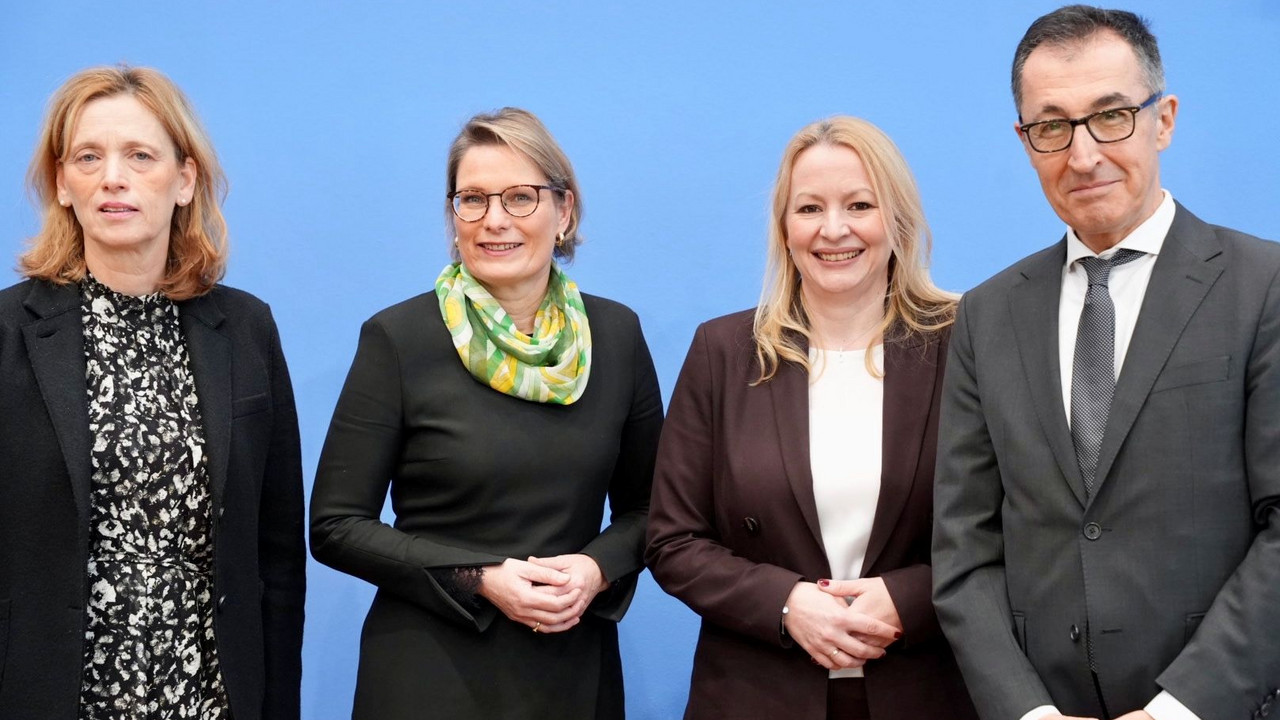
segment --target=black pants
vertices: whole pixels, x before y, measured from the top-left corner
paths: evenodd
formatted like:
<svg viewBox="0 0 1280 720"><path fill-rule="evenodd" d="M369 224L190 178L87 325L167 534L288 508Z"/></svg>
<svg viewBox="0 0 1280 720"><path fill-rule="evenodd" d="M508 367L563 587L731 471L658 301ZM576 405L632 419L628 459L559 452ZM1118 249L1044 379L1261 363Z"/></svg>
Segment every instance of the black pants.
<svg viewBox="0 0 1280 720"><path fill-rule="evenodd" d="M843 678L828 680L828 692L827 715L828 720L870 720L870 715L867 700L865 680L861 678Z"/></svg>

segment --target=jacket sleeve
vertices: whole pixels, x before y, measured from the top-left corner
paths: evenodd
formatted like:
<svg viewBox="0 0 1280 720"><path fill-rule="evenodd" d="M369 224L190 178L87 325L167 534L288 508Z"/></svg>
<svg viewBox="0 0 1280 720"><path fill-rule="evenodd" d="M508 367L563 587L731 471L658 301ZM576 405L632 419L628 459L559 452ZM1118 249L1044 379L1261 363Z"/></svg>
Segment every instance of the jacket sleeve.
<svg viewBox="0 0 1280 720"><path fill-rule="evenodd" d="M431 575L427 569L500 564L505 557L457 548L408 534L380 521L381 513L398 460L403 437L401 369L395 345L385 328L374 319L363 325L355 358L338 401L317 469L311 505L311 551L319 562L362 579L460 625L483 631L497 614L496 608L486 602L478 611L462 607Z"/></svg>
<svg viewBox="0 0 1280 720"><path fill-rule="evenodd" d="M717 386L705 326L697 332L675 387L660 441L650 513L646 560L658 584L709 622L778 647L786 644L780 633L781 610L795 584L803 579L801 574L775 565L755 562L741 556L722 543L715 521L716 503L713 486L722 429L717 421Z"/></svg>
<svg viewBox="0 0 1280 720"><path fill-rule="evenodd" d="M916 564L886 571L879 576L884 582L888 593L903 627L902 638L897 642L902 648L937 640L942 634L932 602L932 570L929 565Z"/></svg>
<svg viewBox="0 0 1280 720"><path fill-rule="evenodd" d="M276 325L268 314L267 321L270 327L270 380L273 408L270 444L264 472L259 510L259 570L263 587L262 604L264 635L265 685L263 717L287 719L300 717L301 658L304 620L306 551L304 537L304 508L299 431L293 392Z"/></svg>
<svg viewBox="0 0 1280 720"><path fill-rule="evenodd" d="M1191 640L1157 679L1158 684L1203 720L1258 717L1280 706L1280 645L1273 640L1280 637L1280 441L1280 309L1280 273L1271 278L1245 370L1244 465L1248 483L1256 533L1247 553L1217 595Z"/></svg>
<svg viewBox="0 0 1280 720"><path fill-rule="evenodd" d="M1001 512L1004 495L1001 475L982 405L969 317L971 296L966 296L960 303L953 331L943 390L935 484L933 551L934 601L942 627L952 647L976 707L984 718L1018 718L1033 708L1053 704L1046 687L1017 643L1007 591Z"/></svg>
<svg viewBox="0 0 1280 720"><path fill-rule="evenodd" d="M919 563L884 571L881 575L903 627L903 635L897 644L904 648L941 639L943 635L932 600L933 570L931 564ZM928 480L932 483L936 454L938 423L951 328L947 327L937 333L937 362L934 372L933 394L922 442L926 445L921 457L930 460ZM927 500L932 503L932 493ZM930 538L932 530L929 526Z"/></svg>
<svg viewBox="0 0 1280 720"><path fill-rule="evenodd" d="M619 451L609 488L610 524L581 551L597 562L610 586L593 601L590 612L605 619L619 621L626 611L634 594L639 573L643 568L642 560L651 488L658 442L663 423L662 401L658 381L650 353L637 320L628 314L634 326L632 332L633 343L631 364L632 390L630 410L619 440Z"/></svg>

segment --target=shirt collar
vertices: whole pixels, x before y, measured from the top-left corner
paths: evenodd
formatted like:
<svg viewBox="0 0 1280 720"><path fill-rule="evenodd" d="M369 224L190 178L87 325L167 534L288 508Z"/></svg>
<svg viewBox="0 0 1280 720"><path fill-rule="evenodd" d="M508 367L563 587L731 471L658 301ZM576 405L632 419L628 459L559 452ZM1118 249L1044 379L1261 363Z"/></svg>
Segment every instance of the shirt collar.
<svg viewBox="0 0 1280 720"><path fill-rule="evenodd" d="M1110 257L1119 249L1123 248L1135 250L1154 256L1159 254L1174 218L1176 207L1170 192L1162 189L1163 199L1154 213L1130 234L1114 246L1100 254L1094 253L1079 239L1073 229L1067 227L1067 252L1066 265L1069 269L1077 260L1087 257Z"/></svg>

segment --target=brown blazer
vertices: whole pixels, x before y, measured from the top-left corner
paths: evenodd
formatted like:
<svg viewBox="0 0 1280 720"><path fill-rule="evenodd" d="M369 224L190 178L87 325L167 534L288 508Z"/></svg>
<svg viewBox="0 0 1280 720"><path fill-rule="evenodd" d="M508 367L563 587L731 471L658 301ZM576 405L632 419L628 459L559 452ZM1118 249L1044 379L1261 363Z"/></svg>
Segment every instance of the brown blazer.
<svg viewBox="0 0 1280 720"><path fill-rule="evenodd" d="M660 585L703 617L685 718L719 717L818 720L826 716L827 671L780 633L780 611L795 583L832 577L821 537L809 460L808 373L798 365L784 362L772 380L752 387L759 374L752 336L752 310L706 322L698 329L676 386L661 439L650 512L646 560ZM885 657L864 667L872 718L976 718L972 706L931 604L930 553L934 464L940 392L948 331L886 345L882 485L863 571L865 577L883 577L905 630Z"/></svg>

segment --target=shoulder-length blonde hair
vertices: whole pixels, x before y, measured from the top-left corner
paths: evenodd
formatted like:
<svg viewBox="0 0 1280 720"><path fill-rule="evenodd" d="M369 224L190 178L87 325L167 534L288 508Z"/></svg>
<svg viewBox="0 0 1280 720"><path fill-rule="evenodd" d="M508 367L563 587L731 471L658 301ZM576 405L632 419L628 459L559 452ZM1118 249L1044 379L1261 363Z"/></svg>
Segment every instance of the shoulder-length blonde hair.
<svg viewBox="0 0 1280 720"><path fill-rule="evenodd" d="M868 121L848 116L836 116L807 125L793 137L784 151L773 193L764 288L754 319L754 336L761 373L757 383L767 381L775 375L782 360L793 362L811 370L806 348L812 336L801 290L801 276L787 249L786 215L790 201L792 172L799 154L816 145L845 146L857 153L867 170L890 244L885 315L877 334L887 341L899 341L912 334L938 330L953 322L956 296L936 288L926 269L931 249L931 237L915 180L901 152L886 134ZM875 372L871 347L867 351L868 368Z"/></svg>
<svg viewBox="0 0 1280 720"><path fill-rule="evenodd" d="M72 208L58 203L57 174L85 107L94 100L127 94L135 98L156 117L175 145L179 165L190 157L196 165L196 187L190 204L176 207L171 225L167 264L159 289L173 300L189 299L209 291L225 274L227 247L227 227L219 206L226 193L227 182L211 143L187 98L173 82L155 69L124 66L87 68L68 79L51 98L28 174L28 184L38 210L43 211L43 225L19 260L20 269L26 276L60 284L80 281L86 274L83 229Z"/></svg>
<svg viewBox="0 0 1280 720"><path fill-rule="evenodd" d="M578 232L583 210L582 198L573 168L567 156L544 125L533 113L520 108L506 107L494 112L478 114L468 120L453 141L448 152L446 172L447 194L457 191L457 173L463 157L470 148L481 146L506 146L527 157L543 174L554 191L557 203L563 202L565 193L572 194L573 202L563 241L557 243L553 253L561 260L571 263L577 247L584 241ZM446 196L445 205L446 230L450 236L456 235L452 201ZM454 260L459 260L457 249L451 243L450 251Z"/></svg>

